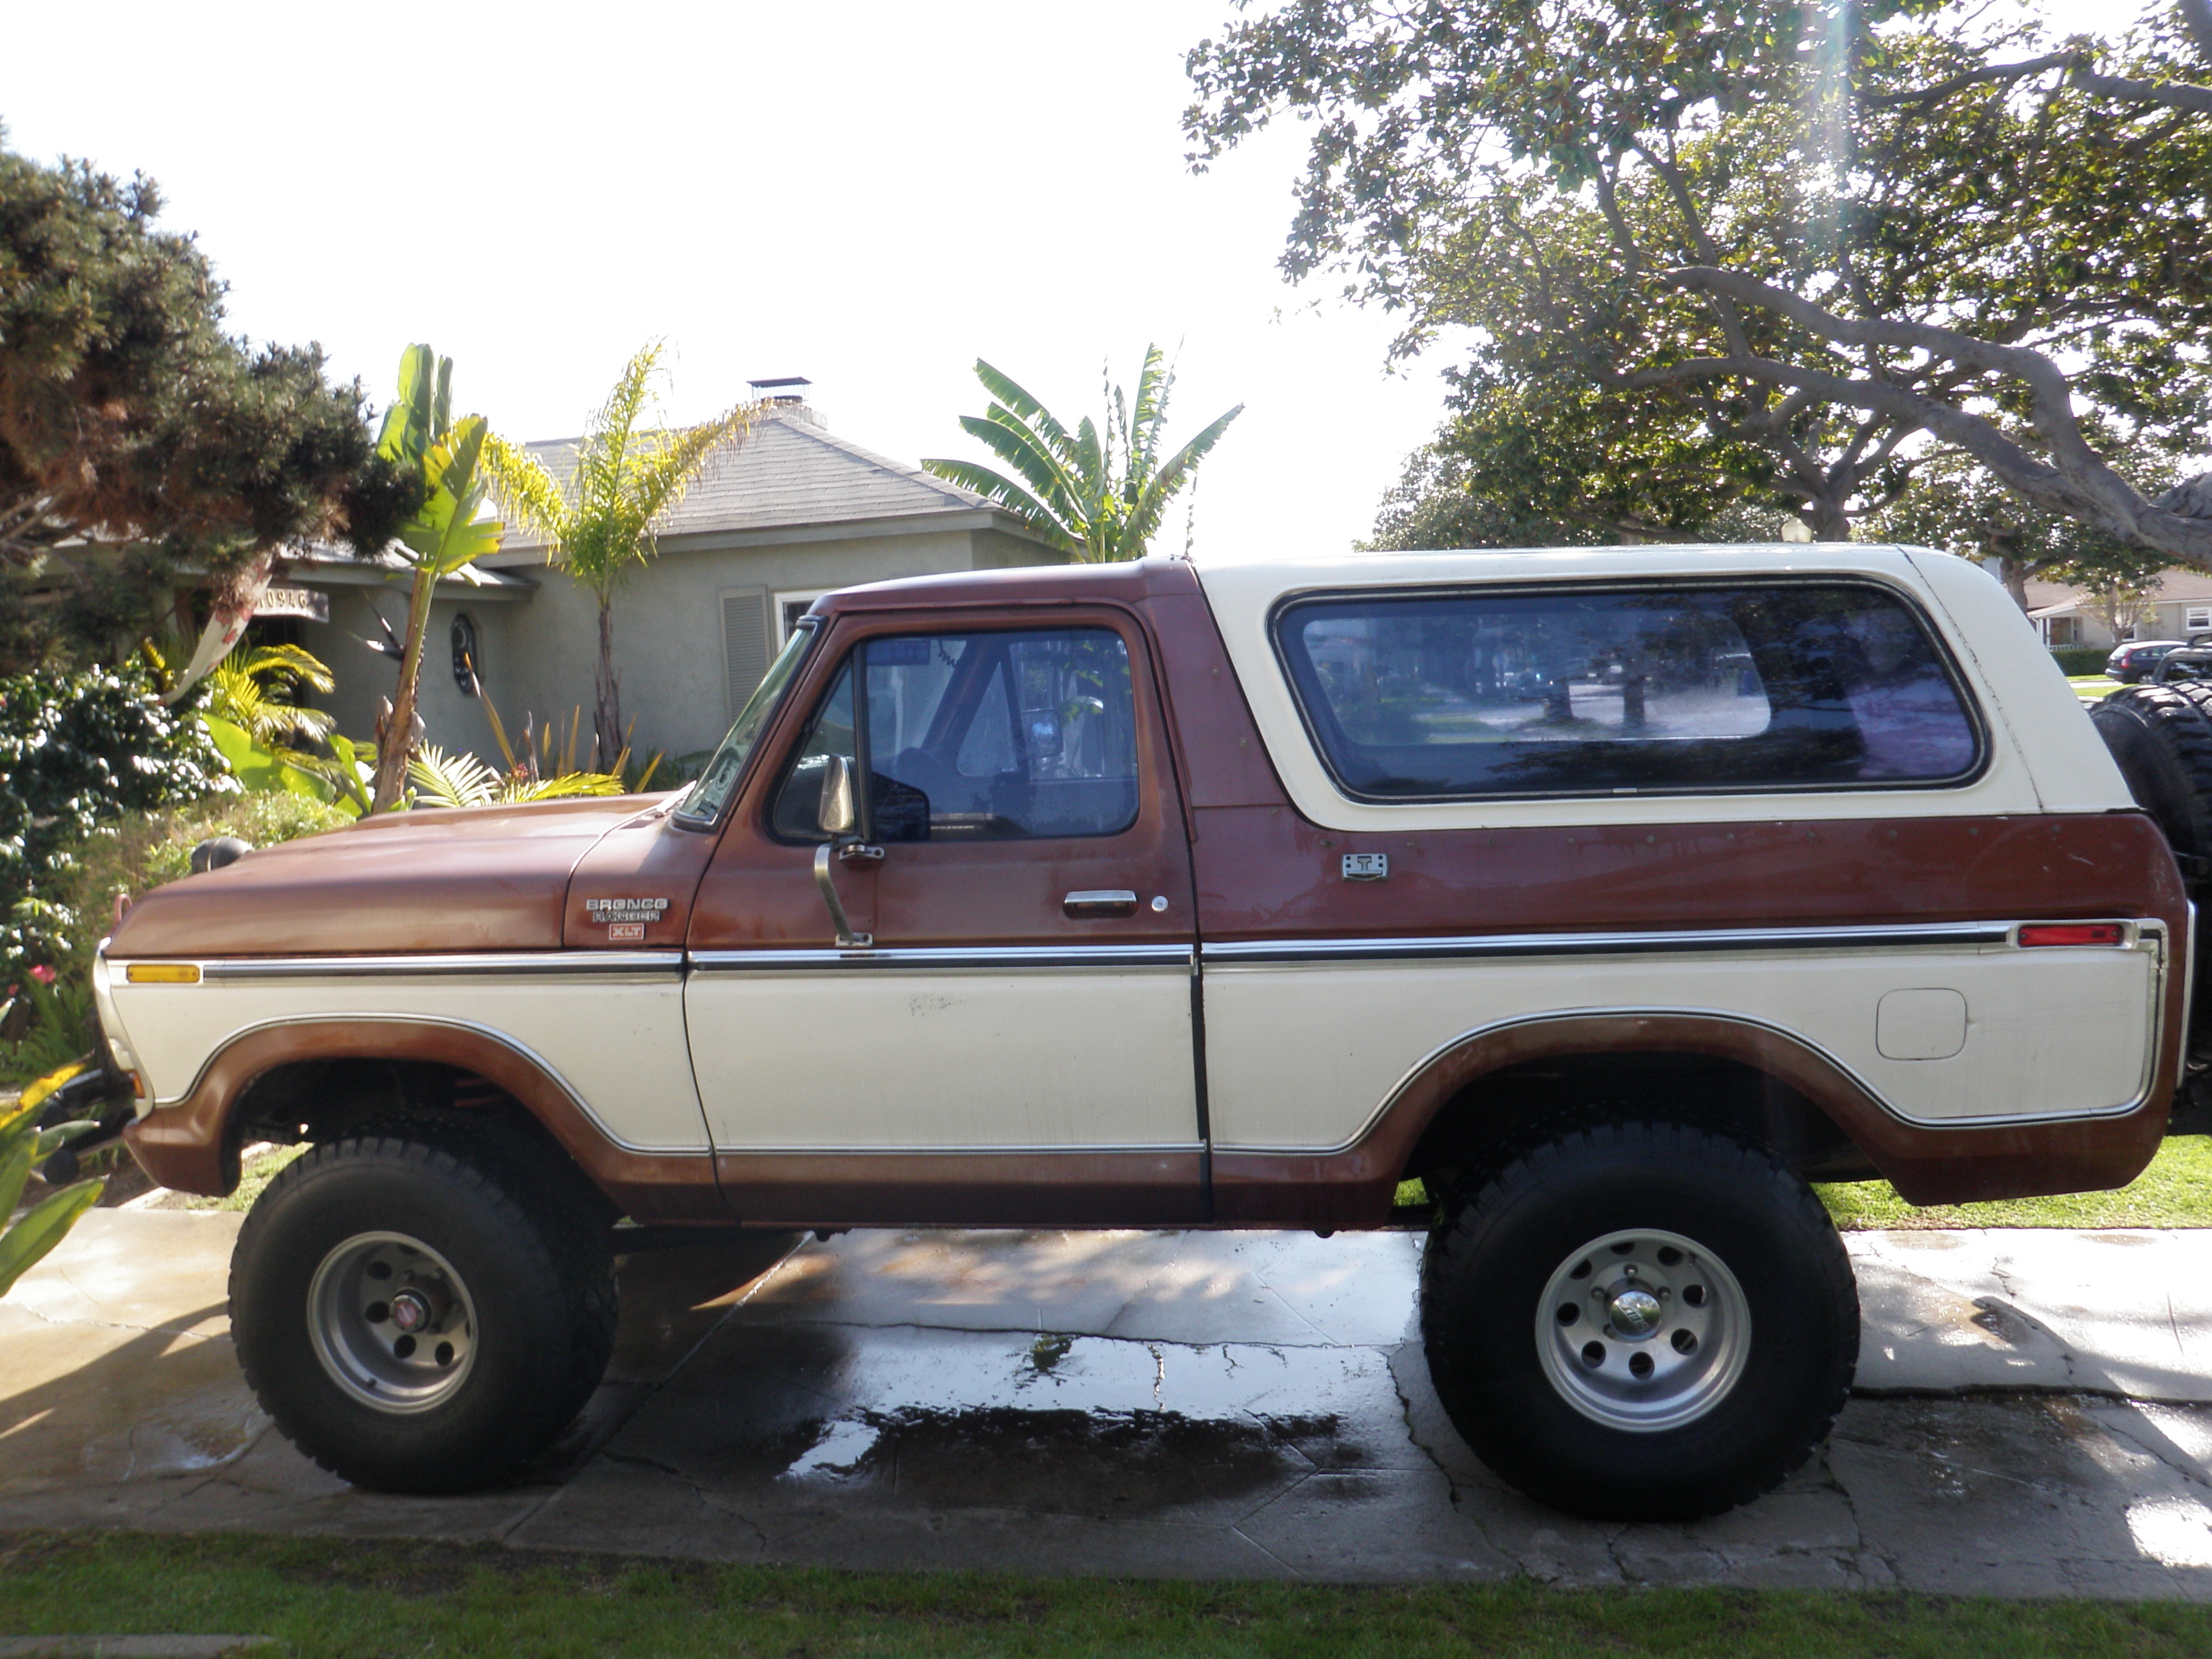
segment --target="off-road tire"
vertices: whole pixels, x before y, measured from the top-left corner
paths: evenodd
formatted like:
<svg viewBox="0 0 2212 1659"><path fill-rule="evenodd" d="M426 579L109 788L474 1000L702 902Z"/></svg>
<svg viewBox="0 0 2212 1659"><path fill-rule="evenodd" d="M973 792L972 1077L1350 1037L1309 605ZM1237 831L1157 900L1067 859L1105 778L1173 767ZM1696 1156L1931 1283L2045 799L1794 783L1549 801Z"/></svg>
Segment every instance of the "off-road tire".
<svg viewBox="0 0 2212 1659"><path fill-rule="evenodd" d="M2212 913L2206 890L2212 889L2212 685L2185 681L2127 686L2090 708L2090 715L2137 804L2157 822L2173 852L2199 914L2192 950L2212 946ZM2212 1070L2212 984L2201 975L2189 1018L2185 1049L2186 1069L2192 1075Z"/></svg>
<svg viewBox="0 0 2212 1659"><path fill-rule="evenodd" d="M561 1434L597 1387L611 1350L617 1304L605 1218L544 1178L544 1153L491 1125L409 1121L362 1128L313 1148L285 1169L256 1201L236 1241L228 1288L234 1341L249 1384L283 1432L316 1462L356 1485L390 1492L435 1493L475 1490L500 1481ZM404 1413L362 1403L318 1350L310 1298L319 1269L355 1239L386 1234L420 1243L453 1267L474 1310L470 1362L448 1395Z"/></svg>
<svg viewBox="0 0 2212 1659"><path fill-rule="evenodd" d="M1595 1121L1528 1146L1463 1198L1448 1203L1429 1239L1422 1271L1421 1322L1432 1380L1444 1408L1470 1447L1500 1476L1540 1501L1575 1514L1607 1520L1681 1520L1719 1512L1761 1495L1800 1466L1826 1437L1848 1394L1859 1350L1859 1308L1849 1261L1829 1217L1806 1185L1763 1150L1707 1127L1634 1117ZM1741 1368L1693 1419L1660 1427L1612 1427L1579 1409L1547 1371L1538 1316L1559 1273L1591 1243L1640 1230L1671 1236L1724 1264L1748 1316Z"/></svg>
<svg viewBox="0 0 2212 1659"><path fill-rule="evenodd" d="M2088 713L2138 805L2159 823L2193 889L2212 877L2212 688L2190 682L2126 686L2092 706Z"/></svg>

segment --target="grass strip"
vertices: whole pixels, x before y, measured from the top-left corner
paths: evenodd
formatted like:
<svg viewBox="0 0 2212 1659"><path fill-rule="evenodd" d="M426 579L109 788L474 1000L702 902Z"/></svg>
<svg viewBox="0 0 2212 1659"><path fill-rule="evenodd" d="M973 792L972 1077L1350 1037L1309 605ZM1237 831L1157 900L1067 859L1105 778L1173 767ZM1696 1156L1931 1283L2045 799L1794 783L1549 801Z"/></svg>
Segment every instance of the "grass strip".
<svg viewBox="0 0 2212 1659"><path fill-rule="evenodd" d="M1840 1229L2061 1228L2098 1230L2122 1228L2188 1228L2212 1226L2212 1136L2170 1136L2145 1171L2124 1189L2032 1199L1921 1207L1907 1205L1887 1182L1829 1184L1815 1188Z"/></svg>
<svg viewBox="0 0 2212 1659"><path fill-rule="evenodd" d="M1954 1659L1961 1651L2034 1659L2181 1659L2212 1650L2212 1608L2183 1603L1960 1599L1911 1595L1703 1589L1559 1589L1522 1580L1487 1585L1351 1586L1026 1578L1009 1574L884 1574L532 1553L488 1545L228 1534L0 1534L0 1628L12 1634L252 1632L276 1638L270 1656L757 1656L903 1655L1266 1656L1266 1659L1459 1659L1471 1653L1557 1659L1787 1656L1789 1659Z"/></svg>

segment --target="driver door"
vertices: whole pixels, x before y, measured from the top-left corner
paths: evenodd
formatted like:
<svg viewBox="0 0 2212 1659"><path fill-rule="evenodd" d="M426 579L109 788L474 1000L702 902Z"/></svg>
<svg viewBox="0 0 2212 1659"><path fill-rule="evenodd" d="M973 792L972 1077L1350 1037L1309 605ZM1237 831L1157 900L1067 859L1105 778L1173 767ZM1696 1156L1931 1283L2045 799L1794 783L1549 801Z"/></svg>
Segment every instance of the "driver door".
<svg viewBox="0 0 2212 1659"><path fill-rule="evenodd" d="M727 1199L746 1219L1161 1223L1200 1218L1202 1164L1192 1022L1194 928L1189 854L1141 631L1122 612L1068 610L1011 617L845 618L817 658L809 717L731 822L694 909L687 1013L693 1057ZM822 777L835 756L860 781L859 844L830 860L831 879L865 948L841 950L812 875Z"/></svg>

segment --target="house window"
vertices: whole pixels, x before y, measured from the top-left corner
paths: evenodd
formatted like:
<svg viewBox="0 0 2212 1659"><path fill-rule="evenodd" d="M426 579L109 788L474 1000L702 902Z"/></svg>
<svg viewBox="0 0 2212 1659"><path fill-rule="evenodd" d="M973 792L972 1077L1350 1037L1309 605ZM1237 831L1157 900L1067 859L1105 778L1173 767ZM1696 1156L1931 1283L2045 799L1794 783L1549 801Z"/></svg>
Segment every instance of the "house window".
<svg viewBox="0 0 2212 1659"><path fill-rule="evenodd" d="M2185 610L2185 629L2191 634L2200 631L2212 630L2212 605L2191 605Z"/></svg>
<svg viewBox="0 0 2212 1659"><path fill-rule="evenodd" d="M2064 647L2080 643L2081 623L2078 617L2063 616L2047 618L2048 643L2054 647Z"/></svg>
<svg viewBox="0 0 2212 1659"><path fill-rule="evenodd" d="M776 620L778 647L788 640L799 621L827 589L780 591L775 594L775 612Z"/></svg>
<svg viewBox="0 0 2212 1659"><path fill-rule="evenodd" d="M458 687L464 695L472 696L479 694L481 657L476 623L466 612L455 615L451 626L450 637L453 673Z"/></svg>

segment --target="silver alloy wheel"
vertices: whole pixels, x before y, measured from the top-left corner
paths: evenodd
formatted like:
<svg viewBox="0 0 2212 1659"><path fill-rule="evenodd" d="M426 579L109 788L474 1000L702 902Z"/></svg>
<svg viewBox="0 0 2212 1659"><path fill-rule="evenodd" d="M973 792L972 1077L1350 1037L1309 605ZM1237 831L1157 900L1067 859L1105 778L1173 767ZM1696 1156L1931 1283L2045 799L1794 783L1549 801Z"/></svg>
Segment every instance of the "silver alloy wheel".
<svg viewBox="0 0 2212 1659"><path fill-rule="evenodd" d="M382 1231L357 1234L332 1248L318 1267L308 1289L308 1328L318 1358L331 1378L354 1400L382 1412L402 1415L436 1407L457 1391L473 1364L477 1318L465 1284L446 1259L421 1242L404 1235Z"/></svg>
<svg viewBox="0 0 2212 1659"><path fill-rule="evenodd" d="M1747 1299L1726 1265L1688 1237L1660 1230L1609 1232L1569 1255L1550 1277L1536 1310L1535 1340L1545 1374L1561 1396L1580 1413L1610 1428L1645 1433L1675 1428L1701 1418L1721 1402L1739 1381L1749 1354L1752 1330Z"/></svg>

